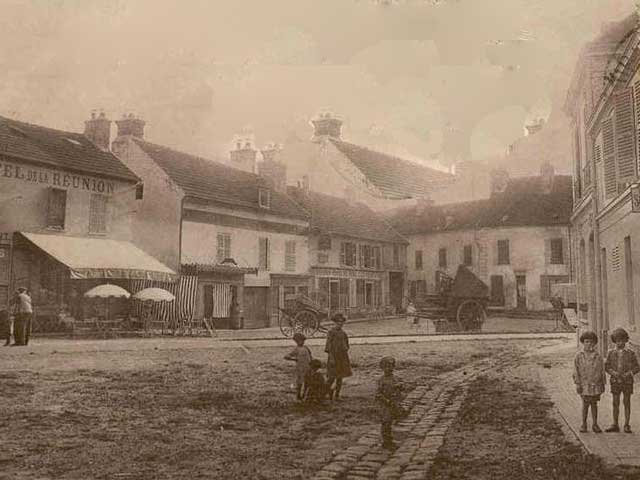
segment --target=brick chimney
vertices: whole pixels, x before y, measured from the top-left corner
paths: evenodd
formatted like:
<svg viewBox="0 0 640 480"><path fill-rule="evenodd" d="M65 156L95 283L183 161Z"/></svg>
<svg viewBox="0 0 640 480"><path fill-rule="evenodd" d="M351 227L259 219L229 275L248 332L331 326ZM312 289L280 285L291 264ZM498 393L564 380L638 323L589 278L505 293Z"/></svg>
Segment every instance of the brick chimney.
<svg viewBox="0 0 640 480"><path fill-rule="evenodd" d="M552 191L554 180L555 170L552 164L547 161L541 165L540 169L540 173L542 193L548 194Z"/></svg>
<svg viewBox="0 0 640 480"><path fill-rule="evenodd" d="M95 111L91 111L91 119L85 121L85 125L84 136L88 139L101 150L108 151L110 144L110 136L111 120L108 119L102 110L98 116Z"/></svg>
<svg viewBox="0 0 640 480"><path fill-rule="evenodd" d="M497 168L491 171L491 196L502 193L506 190L509 182L509 175L507 171L503 168Z"/></svg>
<svg viewBox="0 0 640 480"><path fill-rule="evenodd" d="M258 164L258 174L273 181L274 188L278 191L285 191L287 183L286 170L286 165L278 160L278 157L281 151L281 146L271 143L261 150L263 161Z"/></svg>
<svg viewBox="0 0 640 480"><path fill-rule="evenodd" d="M230 151L230 161L232 167L255 174L257 150L253 147L253 140L251 136L246 135L241 137L237 137L235 141L235 148Z"/></svg>
<svg viewBox="0 0 640 480"><path fill-rule="evenodd" d="M341 135L341 129L343 122L342 120L330 112L325 112L319 114L316 118L312 119L311 122L314 128L314 134L311 141L318 142L328 138L340 139Z"/></svg>
<svg viewBox="0 0 640 480"><path fill-rule="evenodd" d="M118 132L118 137L123 136L130 135L137 138L144 139L144 128L147 123L143 120L137 117L132 113L123 115L122 119L116 121Z"/></svg>

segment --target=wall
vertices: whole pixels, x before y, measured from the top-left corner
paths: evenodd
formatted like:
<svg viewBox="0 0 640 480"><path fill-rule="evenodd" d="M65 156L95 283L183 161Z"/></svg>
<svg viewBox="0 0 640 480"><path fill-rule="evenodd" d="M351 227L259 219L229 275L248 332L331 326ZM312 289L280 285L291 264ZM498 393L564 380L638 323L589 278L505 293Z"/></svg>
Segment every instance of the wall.
<svg viewBox="0 0 640 480"><path fill-rule="evenodd" d="M422 280L426 282L427 293L436 293L435 272L439 269L439 248L447 248L447 273L453 277L463 260L463 245L472 245L472 264L469 268L490 287L490 275L503 275L505 308L516 308L516 274L526 275L527 296L526 297L527 309L538 310L551 308L550 303L541 299L541 275L569 275L569 240L568 227L516 227L504 228L455 231L411 236L407 254L409 281ZM565 263L561 265L548 264L547 240L553 238L565 238L563 249ZM497 265L497 241L501 239L509 239L510 265ZM415 257L415 250L423 250L423 270L416 270Z"/></svg>
<svg viewBox="0 0 640 480"><path fill-rule="evenodd" d="M182 191L151 158L139 148L130 136L116 138L112 145L113 153L139 177L143 180L144 186L143 199L139 202L132 220L133 242L144 251L177 272L180 272L180 227Z"/></svg>
<svg viewBox="0 0 640 480"><path fill-rule="evenodd" d="M44 168L23 162L1 159L0 164L0 232L25 231L37 233L61 233L72 236L89 236L89 215L91 193L99 193L108 195L107 226L107 234L94 234L118 240L131 240L131 212L136 206L134 183L74 173L54 168ZM50 187L65 189L67 193L65 223L64 231L48 229L47 224L48 200Z"/></svg>

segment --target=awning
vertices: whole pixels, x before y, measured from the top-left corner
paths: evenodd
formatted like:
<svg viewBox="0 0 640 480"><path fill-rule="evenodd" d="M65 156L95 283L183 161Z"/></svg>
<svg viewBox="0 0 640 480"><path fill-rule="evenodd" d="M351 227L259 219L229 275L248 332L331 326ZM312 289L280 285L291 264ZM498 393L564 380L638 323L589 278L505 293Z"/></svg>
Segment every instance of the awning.
<svg viewBox="0 0 640 480"><path fill-rule="evenodd" d="M39 234L20 232L22 236L46 253L69 268L72 279L138 279L174 282L177 278L176 273L129 242L100 238L75 237L56 235Z"/></svg>

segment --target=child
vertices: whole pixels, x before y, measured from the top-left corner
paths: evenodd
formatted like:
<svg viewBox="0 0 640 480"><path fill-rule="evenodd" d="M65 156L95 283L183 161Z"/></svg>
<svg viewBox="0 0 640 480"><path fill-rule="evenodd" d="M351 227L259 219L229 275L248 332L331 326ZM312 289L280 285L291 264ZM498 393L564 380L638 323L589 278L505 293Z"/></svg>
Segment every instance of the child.
<svg viewBox="0 0 640 480"><path fill-rule="evenodd" d="M395 366L395 359L389 356L381 359L380 366L384 373L382 377L378 380L376 395L376 401L380 404L381 422L381 430L382 444L383 448L392 450L396 449L393 441L392 424L393 420L403 416L405 412L399 404L401 397L401 385L393 374Z"/></svg>
<svg viewBox="0 0 640 480"><path fill-rule="evenodd" d="M582 424L580 430L583 433L587 431L587 419L589 407L591 410L593 424L591 429L596 433L601 433L602 431L597 422L597 403L600 399L600 395L604 392L605 377L604 368L604 363L600 355L595 349L598 339L596 334L591 331L586 331L580 337L580 341L583 345L583 351L577 353L574 362L574 371L573 376L577 392L582 398Z"/></svg>
<svg viewBox="0 0 640 480"><path fill-rule="evenodd" d="M332 400L339 400L343 381L343 378L351 376L352 372L348 354L349 346L348 336L342 327L346 320L343 315L339 313L333 316L334 327L328 332L326 342L325 351L328 355L327 366L327 380L330 389L335 379L335 387L332 391L331 396Z"/></svg>
<svg viewBox="0 0 640 480"><path fill-rule="evenodd" d="M312 359L309 364L309 368L305 376L304 382L305 386L305 400L311 403L323 404L322 403L329 393L329 388L325 380L324 376L319 370L322 365L319 359Z"/></svg>
<svg viewBox="0 0 640 480"><path fill-rule="evenodd" d="M407 322L410 327L416 327L416 329L419 325L419 319L416 314L417 314L417 310L411 300L409 300L406 310L407 320Z"/></svg>
<svg viewBox="0 0 640 480"><path fill-rule="evenodd" d="M617 328L612 332L611 337L612 342L617 346L608 353L605 365L605 370L610 376L610 381L611 391L613 398L613 422L612 426L606 429L606 432L619 432L619 413L620 395L622 392L625 418L624 432L631 433L630 423L630 412L631 408L630 399L633 389L634 375L640 371L640 366L635 353L629 349L625 349L625 345L629 340L629 334L622 328Z"/></svg>
<svg viewBox="0 0 640 480"><path fill-rule="evenodd" d="M305 375L307 373L312 356L310 349L304 345L306 338L302 333L296 332L293 337L293 339L297 345L291 352L284 357L286 360L295 361L296 363L296 368L295 372L296 376L296 384L297 400L301 401L303 398L303 387Z"/></svg>

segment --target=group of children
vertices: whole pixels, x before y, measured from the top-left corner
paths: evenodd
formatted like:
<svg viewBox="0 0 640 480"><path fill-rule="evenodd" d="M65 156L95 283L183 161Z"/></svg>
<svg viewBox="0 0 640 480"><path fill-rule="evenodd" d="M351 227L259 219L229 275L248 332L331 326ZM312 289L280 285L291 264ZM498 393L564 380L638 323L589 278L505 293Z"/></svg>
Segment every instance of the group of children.
<svg viewBox="0 0 640 480"><path fill-rule="evenodd" d="M633 392L634 375L640 372L640 365L636 355L633 350L626 348L629 338L628 334L623 328L618 328L611 333L611 340L617 347L609 352L605 362L596 350L598 338L594 332L588 331L580 335L580 341L583 345L583 350L577 353L574 362L574 380L577 392L582 398L582 419L581 432L587 432L587 419L589 410L591 410L593 432L601 434L602 430L598 424L598 411L597 404L605 390L606 374L610 375L610 388L613 400L613 422L611 426L606 428L605 432L620 432L619 419L620 398L622 395L624 410L624 432L631 433L630 421L631 407L630 398Z"/></svg>
<svg viewBox="0 0 640 480"><path fill-rule="evenodd" d="M346 320L343 315L337 314L332 317L334 326L327 334L325 349L327 356L327 379L320 371L323 362L313 358L311 351L305 344L306 338L302 333L296 332L293 338L297 346L283 358L296 362L295 376L297 400L315 404L322 404L324 400L328 398L333 401L339 401L343 384L343 379L352 375L351 364L349 357L349 339L347 333L342 328ZM393 374L396 360L392 357L383 357L380 362L380 367L384 373L377 383L376 400L380 408L381 432L383 448L395 449L392 434L392 421L405 415L404 409L400 406L402 386Z"/></svg>

